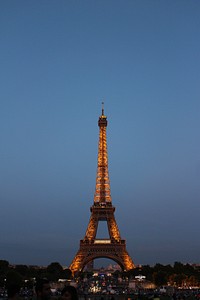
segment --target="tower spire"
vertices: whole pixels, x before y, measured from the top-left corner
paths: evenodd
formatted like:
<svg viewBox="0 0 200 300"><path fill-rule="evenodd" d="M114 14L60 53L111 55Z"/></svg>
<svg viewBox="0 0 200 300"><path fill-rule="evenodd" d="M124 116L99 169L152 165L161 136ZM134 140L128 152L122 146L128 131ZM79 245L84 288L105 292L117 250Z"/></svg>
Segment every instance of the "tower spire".
<svg viewBox="0 0 200 300"><path fill-rule="evenodd" d="M102 117L104 114L104 102L102 102Z"/></svg>
<svg viewBox="0 0 200 300"><path fill-rule="evenodd" d="M99 118L98 124L99 128L99 134L98 155L98 164L97 168L96 185L95 193L94 198L94 202L97 206L97 204L107 203L111 203L110 184L108 169L108 163L107 142L106 132L107 122L107 118L104 114L104 102L102 102L102 114Z"/></svg>

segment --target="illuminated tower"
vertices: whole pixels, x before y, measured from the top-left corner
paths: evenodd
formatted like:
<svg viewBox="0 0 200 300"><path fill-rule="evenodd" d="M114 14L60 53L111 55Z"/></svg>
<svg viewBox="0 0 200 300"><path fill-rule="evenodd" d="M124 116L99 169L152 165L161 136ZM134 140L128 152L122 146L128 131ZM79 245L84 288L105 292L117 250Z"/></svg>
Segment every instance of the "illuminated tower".
<svg viewBox="0 0 200 300"><path fill-rule="evenodd" d="M107 140L106 136L107 118L104 114L104 108L102 102L102 113L98 120L99 132L98 159L95 194L94 197L94 202L90 209L91 215L84 239L80 241L80 247L69 268L70 268L73 274L78 271L82 271L85 266L96 258L106 258L111 259L118 263L123 270L129 270L135 267L133 262L126 249L126 241L122 239L114 216L115 209L112 205L108 167ZM96 239L97 230L99 221L106 221L108 227L109 239Z"/></svg>

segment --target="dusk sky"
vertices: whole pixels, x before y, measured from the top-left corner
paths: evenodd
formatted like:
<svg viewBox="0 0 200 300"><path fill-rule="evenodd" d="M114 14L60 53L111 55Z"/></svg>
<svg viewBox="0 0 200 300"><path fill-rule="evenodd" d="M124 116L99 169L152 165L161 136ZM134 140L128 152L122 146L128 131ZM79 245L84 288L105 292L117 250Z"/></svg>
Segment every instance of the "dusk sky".
<svg viewBox="0 0 200 300"><path fill-rule="evenodd" d="M122 238L126 239L127 249L135 264L172 264L176 261L187 263L200 263L200 102L200 0L194 0L124 0L51 0L17 1L0 1L0 195L0 259L8 260L11 264L46 265L56 262L68 267L79 248L80 239L84 238L90 216L90 207L93 203L96 179L99 131L98 120L101 113L101 101L105 103L105 114L108 118L107 137L112 204L116 207L115 216Z"/></svg>

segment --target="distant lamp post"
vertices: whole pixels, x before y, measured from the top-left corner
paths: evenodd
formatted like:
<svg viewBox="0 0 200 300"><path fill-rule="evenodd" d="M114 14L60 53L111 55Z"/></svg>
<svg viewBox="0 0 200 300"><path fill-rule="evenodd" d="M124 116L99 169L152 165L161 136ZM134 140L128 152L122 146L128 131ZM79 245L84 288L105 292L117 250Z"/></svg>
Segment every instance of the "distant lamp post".
<svg viewBox="0 0 200 300"><path fill-rule="evenodd" d="M136 278L135 279L139 281L142 281L147 277L142 275L138 275L134 277Z"/></svg>

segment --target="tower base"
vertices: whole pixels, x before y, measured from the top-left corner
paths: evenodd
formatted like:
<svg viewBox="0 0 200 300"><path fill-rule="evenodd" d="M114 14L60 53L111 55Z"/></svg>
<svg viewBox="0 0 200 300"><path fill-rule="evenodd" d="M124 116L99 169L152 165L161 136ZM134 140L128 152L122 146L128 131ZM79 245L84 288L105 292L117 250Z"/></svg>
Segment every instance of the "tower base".
<svg viewBox="0 0 200 300"><path fill-rule="evenodd" d="M87 264L95 259L100 258L106 258L114 260L115 262L119 264L122 269L122 270L126 271L135 268L134 264L126 249L126 244L125 240L120 240L119 242L108 240L102 239L98 239L100 240L95 240L91 242L85 240L81 240L80 243L80 248L77 253L69 268L72 272L72 274L83 271L83 269Z"/></svg>

